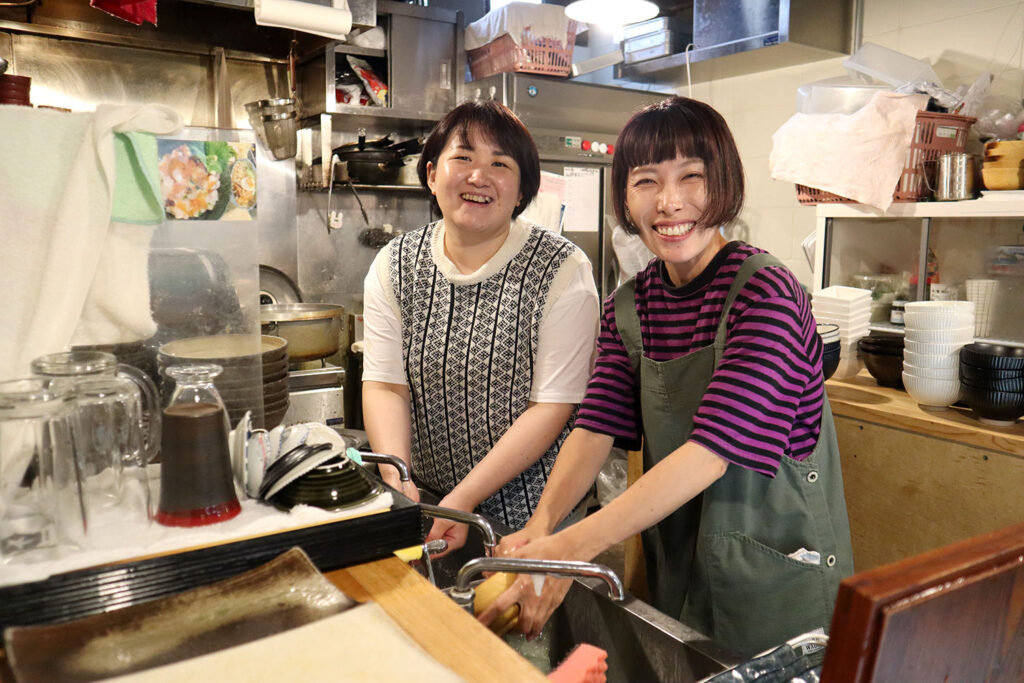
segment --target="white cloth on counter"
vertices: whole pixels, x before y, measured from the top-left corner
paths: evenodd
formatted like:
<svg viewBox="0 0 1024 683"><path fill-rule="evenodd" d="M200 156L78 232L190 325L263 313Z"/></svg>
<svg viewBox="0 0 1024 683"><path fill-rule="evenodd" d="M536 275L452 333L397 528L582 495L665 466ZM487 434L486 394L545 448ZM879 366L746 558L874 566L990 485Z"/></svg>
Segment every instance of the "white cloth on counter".
<svg viewBox="0 0 1024 683"><path fill-rule="evenodd" d="M586 330L600 313L600 303L594 282L591 264L582 257L576 267L563 269L567 276L560 292L553 285L538 335L538 345L529 401L549 403L579 403L584 396L594 361L596 328L591 331ZM362 379L395 384L406 384L402 344L401 321L388 279L391 250L386 248L377 255L364 280L364 358ZM470 284L484 280L504 266L521 247L529 233L529 224L520 218L513 222L505 244L491 260L475 273L468 276L461 274L443 252L443 227L435 233L438 237L431 246L435 263L443 276L456 284Z"/></svg>
<svg viewBox="0 0 1024 683"><path fill-rule="evenodd" d="M142 131L168 135L181 127L181 118L175 111L160 105L100 105L93 113L70 113L11 106L0 106L0 210L0 231L5 247L0 256L0 291L7 292L7 302L0 317L0 380L28 374L30 360L41 355L67 349L84 311L106 248L125 247L124 235L109 240L115 173L114 132ZM116 303L94 300L92 305L116 308ZM112 343L125 340L96 341L92 343Z"/></svg>
<svg viewBox="0 0 1024 683"><path fill-rule="evenodd" d="M167 527L148 520L144 512L142 488L129 488L122 505L109 507L91 523L86 549L68 551L63 557L35 561L13 560L0 566L0 586L39 581L55 574L178 550L239 540L258 535L290 530L313 524L340 520L390 509L393 503L393 495L386 491L363 503L335 512L299 504L287 512L283 512L272 506L253 499L241 500L241 513L232 519L211 525L195 527ZM150 486L154 489L152 499L158 500L159 480L158 475L151 477Z"/></svg>
<svg viewBox="0 0 1024 683"><path fill-rule="evenodd" d="M908 95L882 91L876 94L865 106L853 114L808 115L797 113L775 132L769 163L772 178L792 182L827 191L886 211L890 205L905 164L909 145L914 135L917 112L926 106L928 95Z"/></svg>
<svg viewBox="0 0 1024 683"><path fill-rule="evenodd" d="M547 38L564 44L567 37L568 19L562 6L545 4L535 4L524 2L512 2L496 10L491 11L478 20L468 25L465 31L465 50L480 48L507 33L517 45L521 43L524 31L528 30L532 39Z"/></svg>

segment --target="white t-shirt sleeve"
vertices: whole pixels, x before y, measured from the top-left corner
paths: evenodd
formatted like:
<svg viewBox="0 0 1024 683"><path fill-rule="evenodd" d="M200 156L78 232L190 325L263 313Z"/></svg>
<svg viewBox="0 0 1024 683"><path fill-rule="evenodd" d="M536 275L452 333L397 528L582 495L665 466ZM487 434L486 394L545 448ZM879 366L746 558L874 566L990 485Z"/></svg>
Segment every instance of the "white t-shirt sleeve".
<svg viewBox="0 0 1024 683"><path fill-rule="evenodd" d="M579 403L583 399L593 366L599 323L600 302L594 281L591 264L583 258L559 296L544 315L539 332L538 349L530 397L530 401L546 403Z"/></svg>
<svg viewBox="0 0 1024 683"><path fill-rule="evenodd" d="M404 367L402 349L401 320L393 305L393 296L389 296L390 283L382 280L382 271L387 272L384 267L390 254L390 250L385 248L377 255L364 280L364 299L363 303L364 325L364 352L362 380L405 385L407 382Z"/></svg>

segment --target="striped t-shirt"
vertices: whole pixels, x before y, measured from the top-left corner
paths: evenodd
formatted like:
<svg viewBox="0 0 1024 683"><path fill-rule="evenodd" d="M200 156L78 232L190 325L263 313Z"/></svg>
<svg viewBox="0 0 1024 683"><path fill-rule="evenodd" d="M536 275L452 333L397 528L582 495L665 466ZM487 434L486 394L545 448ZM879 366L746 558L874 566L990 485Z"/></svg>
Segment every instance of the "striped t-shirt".
<svg viewBox="0 0 1024 683"><path fill-rule="evenodd" d="M695 415L690 439L733 463L773 477L783 456L803 460L813 451L819 434L824 390L821 366L822 346L804 289L788 269L775 266L759 269L740 291L727 318L725 351ZM698 277L683 287L673 287L661 260L655 260L635 276L635 291L644 355L655 361L671 360L712 344L728 291L745 258L764 251L741 242L729 242ZM575 424L586 429L615 437L618 446L637 449L641 432L637 380L616 325L613 295L604 302L597 362Z"/></svg>

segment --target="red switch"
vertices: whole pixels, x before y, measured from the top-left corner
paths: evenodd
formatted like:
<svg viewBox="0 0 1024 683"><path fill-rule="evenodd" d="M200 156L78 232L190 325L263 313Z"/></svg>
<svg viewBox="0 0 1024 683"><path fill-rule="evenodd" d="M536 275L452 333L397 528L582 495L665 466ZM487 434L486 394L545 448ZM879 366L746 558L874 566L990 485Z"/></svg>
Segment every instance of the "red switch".
<svg viewBox="0 0 1024 683"><path fill-rule="evenodd" d="M582 141L581 147L583 151L590 151L592 145L591 141L585 140Z"/></svg>

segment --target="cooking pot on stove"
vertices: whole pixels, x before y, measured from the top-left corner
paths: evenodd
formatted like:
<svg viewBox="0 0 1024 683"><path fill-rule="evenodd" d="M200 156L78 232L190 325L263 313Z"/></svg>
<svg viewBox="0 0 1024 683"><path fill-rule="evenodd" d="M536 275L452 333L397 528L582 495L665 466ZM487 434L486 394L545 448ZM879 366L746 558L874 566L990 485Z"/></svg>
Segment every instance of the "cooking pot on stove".
<svg viewBox="0 0 1024 683"><path fill-rule="evenodd" d="M351 181L366 184L396 184L406 155L419 153L422 149L423 138L415 138L395 143L389 135L373 140L366 140L366 129L360 129L358 141L336 147L332 153L342 162L346 163L348 175Z"/></svg>
<svg viewBox="0 0 1024 683"><path fill-rule="evenodd" d="M260 311L261 327L263 334L275 335L287 339L289 361L300 362L325 358L337 352L340 345L341 322L345 310L341 305L317 303L261 304Z"/></svg>

